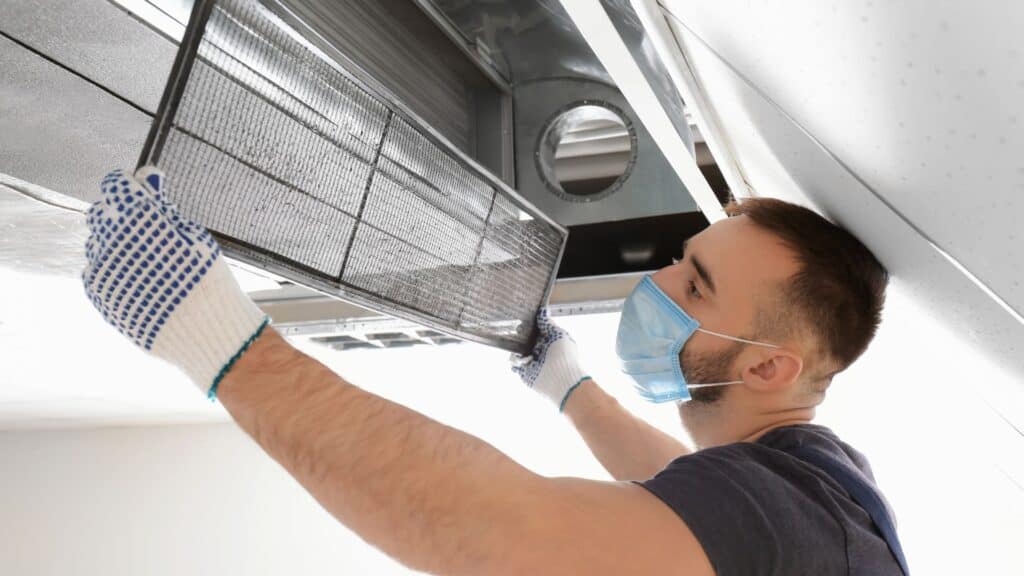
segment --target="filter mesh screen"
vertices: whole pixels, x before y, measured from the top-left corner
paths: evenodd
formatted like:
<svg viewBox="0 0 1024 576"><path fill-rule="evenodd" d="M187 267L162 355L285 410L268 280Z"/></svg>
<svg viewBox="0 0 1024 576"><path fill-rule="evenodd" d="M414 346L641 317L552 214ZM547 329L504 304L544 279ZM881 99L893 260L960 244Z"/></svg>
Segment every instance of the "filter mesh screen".
<svg viewBox="0 0 1024 576"><path fill-rule="evenodd" d="M463 157L351 69L343 57L328 57L293 19L292 26L257 0L202 0L196 6L171 79L143 157L167 172L171 195L184 213L214 230L229 254L273 270L295 281L390 314L411 319L450 333L517 351L526 351L533 333L533 316L548 294L567 233Z"/></svg>

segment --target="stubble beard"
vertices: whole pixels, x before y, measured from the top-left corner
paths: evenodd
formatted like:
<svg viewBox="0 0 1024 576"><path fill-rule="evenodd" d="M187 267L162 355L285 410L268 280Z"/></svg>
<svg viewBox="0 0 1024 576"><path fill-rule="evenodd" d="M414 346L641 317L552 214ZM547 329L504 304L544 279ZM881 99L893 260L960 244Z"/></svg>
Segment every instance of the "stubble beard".
<svg viewBox="0 0 1024 576"><path fill-rule="evenodd" d="M730 374L733 364L743 348L743 343L734 342L728 347L719 351L707 353L687 353L685 347L681 357L681 368L688 384L699 384L725 382L736 379ZM703 423L720 416L721 402L729 386L714 386L712 387L690 389L691 400L679 404L678 409L683 424L694 440L699 442L702 428L708 427Z"/></svg>

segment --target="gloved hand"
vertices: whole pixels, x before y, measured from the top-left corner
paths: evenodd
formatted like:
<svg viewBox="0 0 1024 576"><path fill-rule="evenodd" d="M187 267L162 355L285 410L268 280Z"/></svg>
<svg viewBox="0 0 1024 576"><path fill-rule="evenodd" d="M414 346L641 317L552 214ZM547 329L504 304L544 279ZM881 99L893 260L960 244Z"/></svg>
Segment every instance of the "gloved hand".
<svg viewBox="0 0 1024 576"><path fill-rule="evenodd" d="M546 307L538 313L537 322L539 333L537 341L531 355L523 356L513 354L511 360L513 371L531 388L552 401L562 412L570 395L581 384L590 378L578 364L576 343L568 333L550 320Z"/></svg>
<svg viewBox="0 0 1024 576"><path fill-rule="evenodd" d="M87 219L90 235L86 244L87 265L82 276L86 294L105 319L138 346L182 369L202 391L215 398L217 385L233 364L267 326L268 318L241 290L221 255L220 247L205 228L182 216L161 190L165 176L155 168L146 167L138 170L133 177L121 171L110 172L101 182L103 197L88 210Z"/></svg>

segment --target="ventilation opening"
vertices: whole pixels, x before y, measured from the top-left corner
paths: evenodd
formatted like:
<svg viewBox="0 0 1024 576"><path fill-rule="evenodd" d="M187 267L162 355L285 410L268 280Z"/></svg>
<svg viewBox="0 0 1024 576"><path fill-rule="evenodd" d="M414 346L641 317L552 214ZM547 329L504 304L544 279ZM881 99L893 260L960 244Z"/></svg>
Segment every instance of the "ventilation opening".
<svg viewBox="0 0 1024 576"><path fill-rule="evenodd" d="M632 128L620 111L605 103L578 103L555 115L542 133L536 153L539 171L545 183L551 191L567 200L587 202L603 198L615 192L629 176L636 159L636 137Z"/></svg>
<svg viewBox="0 0 1024 576"><path fill-rule="evenodd" d="M457 338L430 329L408 329L410 330L378 332L352 333L341 335L312 338L312 341L336 350L371 349L388 349L427 345L434 346L457 344L464 341Z"/></svg>

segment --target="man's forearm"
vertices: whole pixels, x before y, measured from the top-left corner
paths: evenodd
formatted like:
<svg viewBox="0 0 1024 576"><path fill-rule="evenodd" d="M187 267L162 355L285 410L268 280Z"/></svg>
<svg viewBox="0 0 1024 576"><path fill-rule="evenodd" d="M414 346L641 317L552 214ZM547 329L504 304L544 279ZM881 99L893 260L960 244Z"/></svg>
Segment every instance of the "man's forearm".
<svg viewBox="0 0 1024 576"><path fill-rule="evenodd" d="M579 386L568 399L564 411L595 456L615 480L641 480L650 478L672 460L690 452L681 442L628 412L617 400L605 392L591 379Z"/></svg>
<svg viewBox="0 0 1024 576"><path fill-rule="evenodd" d="M269 327L230 371L218 390L218 397L241 427L284 467L335 517L390 555L417 569L450 573L473 573L486 550L492 564L494 550L509 549L505 544L517 527L518 499L529 496L522 488L540 479L486 443L349 384L326 367L291 347ZM508 482L515 490L502 490L501 482Z"/></svg>

